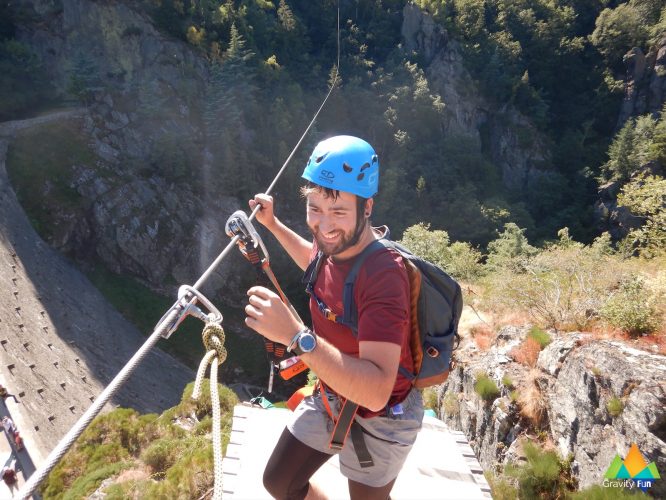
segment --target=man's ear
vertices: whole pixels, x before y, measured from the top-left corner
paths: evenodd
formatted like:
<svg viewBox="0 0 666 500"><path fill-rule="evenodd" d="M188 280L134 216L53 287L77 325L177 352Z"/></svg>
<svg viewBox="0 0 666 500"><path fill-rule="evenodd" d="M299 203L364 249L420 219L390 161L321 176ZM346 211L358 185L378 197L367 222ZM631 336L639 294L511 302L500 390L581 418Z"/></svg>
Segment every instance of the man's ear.
<svg viewBox="0 0 666 500"><path fill-rule="evenodd" d="M374 200L373 198L370 198L366 200L364 209L365 213L365 217L367 218L371 217Z"/></svg>

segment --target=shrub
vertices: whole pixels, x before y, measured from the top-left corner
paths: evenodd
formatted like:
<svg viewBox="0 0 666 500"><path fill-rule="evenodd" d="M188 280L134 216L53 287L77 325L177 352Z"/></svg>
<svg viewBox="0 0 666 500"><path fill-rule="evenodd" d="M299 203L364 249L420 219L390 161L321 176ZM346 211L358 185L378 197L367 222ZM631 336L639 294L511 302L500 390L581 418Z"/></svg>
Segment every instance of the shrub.
<svg viewBox="0 0 666 500"><path fill-rule="evenodd" d="M154 442L141 453L141 460L150 467L153 473L162 472L166 471L175 461L178 449L173 440L169 439L161 439Z"/></svg>
<svg viewBox="0 0 666 500"><path fill-rule="evenodd" d="M470 329L470 333L477 347L482 351L487 351L490 347L495 337L494 333L491 328L486 325L475 325Z"/></svg>
<svg viewBox="0 0 666 500"><path fill-rule="evenodd" d="M518 500L518 490L508 481L502 477L498 477L491 473L486 472L484 474L491 489L492 498L495 500Z"/></svg>
<svg viewBox="0 0 666 500"><path fill-rule="evenodd" d="M621 399L616 397L612 397L607 403L606 407L608 412L611 416L615 418L619 416L623 412L624 408L624 404Z"/></svg>
<svg viewBox="0 0 666 500"><path fill-rule="evenodd" d="M519 466L511 465L506 467L505 471L507 475L517 479L519 492L519 498L562 498L568 492L574 490L575 483L571 476L570 460L561 460L555 451L546 451L531 443L525 441L524 448L526 463Z"/></svg>
<svg viewBox="0 0 666 500"><path fill-rule="evenodd" d="M498 387L494 381L484 374L480 374L477 378L474 387L475 392L481 397L481 399L487 402L490 402L494 400L500 395L500 391Z"/></svg>
<svg viewBox="0 0 666 500"><path fill-rule="evenodd" d="M631 335L636 336L654 331L659 325L658 312L654 304L655 298L646 288L642 279L637 276L633 276L621 282L619 287L607 301L601 310L602 317L611 325L621 329Z"/></svg>
<svg viewBox="0 0 666 500"><path fill-rule="evenodd" d="M466 242L457 242L451 243L447 232L442 230L429 230L429 224L420 223L406 229L399 243L407 247L415 254L441 267L452 276L457 279L471 280L479 277L483 269L480 263L481 253Z"/></svg>
<svg viewBox="0 0 666 500"><path fill-rule="evenodd" d="M601 255L596 247L585 246L568 240L552 246L522 261L523 270L504 268L490 275L486 281L488 301L487 308L497 310L526 311L536 323L549 327L566 329L570 328L583 329L594 319L604 302L608 289L616 278L616 269L609 265L609 261L612 257Z"/></svg>
<svg viewBox="0 0 666 500"><path fill-rule="evenodd" d="M545 331L541 329L537 326L533 326L528 333L528 338L535 340L539 344L541 349L545 348L549 344L550 344L552 340L549 334Z"/></svg>
<svg viewBox="0 0 666 500"><path fill-rule="evenodd" d="M506 374L505 374L502 379L502 384L509 389L513 388L514 384L510 376Z"/></svg>

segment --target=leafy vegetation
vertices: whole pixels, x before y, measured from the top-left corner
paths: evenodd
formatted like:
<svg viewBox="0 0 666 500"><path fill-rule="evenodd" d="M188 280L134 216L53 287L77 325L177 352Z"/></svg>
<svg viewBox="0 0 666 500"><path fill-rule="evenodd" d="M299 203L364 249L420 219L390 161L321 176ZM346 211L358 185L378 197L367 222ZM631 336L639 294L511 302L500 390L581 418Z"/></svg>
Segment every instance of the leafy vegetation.
<svg viewBox="0 0 666 500"><path fill-rule="evenodd" d="M208 383L204 383L201 398L195 402L191 399L193 382L184 389L182 403L158 416L154 414L142 415L131 409L117 409L96 418L54 469L42 485L41 492L44 497L70 499L86 497L99 486L104 479L117 476L121 471L134 471L138 479L117 483L110 488L109 495L113 498L122 498L131 491L140 492L141 497L160 498L189 498L193 495L200 496L213 486L213 456L210 435L210 422L212 410ZM228 443L233 409L238 400L232 390L220 385L220 406L222 419L223 453ZM193 429L187 430L176 421L188 421ZM151 471L150 475L141 472L147 469ZM196 421L191 421L195 414Z"/></svg>
<svg viewBox="0 0 666 500"><path fill-rule="evenodd" d="M576 484L571 474L571 459L562 460L556 452L542 449L536 445L529 442L523 442L523 450L527 461L522 465L508 465L505 470L506 474L516 480L519 494L519 498L562 498L569 492L575 489Z"/></svg>
<svg viewBox="0 0 666 500"><path fill-rule="evenodd" d="M475 382L474 387L475 392L481 397L481 399L487 402L491 402L497 398L500 394L500 391L496 383L489 377L485 374L479 374L476 378Z"/></svg>
<svg viewBox="0 0 666 500"><path fill-rule="evenodd" d="M402 15L407 0L340 3L340 80L312 135L294 159L299 165L318 138L343 131L366 137L382 151L382 198L400 203L377 203L376 218L390 221L395 235L423 220L451 236L449 263L457 276L476 274L475 249L488 243L510 221L520 226L533 241L541 242L566 225L578 240L588 242L595 236L590 217L596 178L626 177L644 159L664 156L662 118L629 120L607 157L621 98L622 56L634 46L646 51L655 44L666 23L659 1L645 0L554 3L548 0L419 0L416 4L431 13L461 46L463 62L472 76L469 99L478 87L493 115L469 135L449 128L451 108L428 75L425 54L408 53L400 47ZM131 83L123 97L140 105L124 107L138 114L152 132L149 163L138 168L176 182L190 182L202 163L211 166L212 189L244 198L281 165L324 93L337 62L337 1L299 2L284 0L217 0L205 1L141 0L134 5L147 13L162 32L194 47L209 63L210 76L203 99L184 95L190 104L194 125L203 131L203 138L169 127L170 106L158 83ZM39 87L43 62L15 39L16 26L39 18L31 6L3 6L0 17L0 61L7 66L0 79L3 101L17 109L28 108L49 92ZM533 176L522 189L508 188L493 145L494 121L500 122L521 147L534 147L542 159L534 162L541 174ZM87 104L96 90L111 86L103 71L82 48L71 56L65 100L74 97ZM296 203L297 169L290 169L275 194L286 204ZM143 29L128 25L121 37L143 36ZM641 143L640 154L625 155L627 144ZM510 109L520 110L520 119Z"/></svg>
<svg viewBox="0 0 666 500"><path fill-rule="evenodd" d="M621 414L624 409L624 404L621 399L616 397L612 397L607 403L606 407L609 414L613 417L617 417Z"/></svg>
<svg viewBox="0 0 666 500"><path fill-rule="evenodd" d="M535 340L539 345L541 349L545 348L552 340L549 334L545 331L541 329L537 326L532 326L528 332L527 337Z"/></svg>

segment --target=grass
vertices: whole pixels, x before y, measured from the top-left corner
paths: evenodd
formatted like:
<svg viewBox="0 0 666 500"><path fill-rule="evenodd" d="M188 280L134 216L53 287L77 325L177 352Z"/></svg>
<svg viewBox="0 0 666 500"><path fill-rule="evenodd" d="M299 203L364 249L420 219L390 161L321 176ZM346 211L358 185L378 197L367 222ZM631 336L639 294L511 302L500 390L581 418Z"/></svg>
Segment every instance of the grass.
<svg viewBox="0 0 666 500"><path fill-rule="evenodd" d="M213 486L213 455L210 437L212 408L208 383L204 383L201 396L195 402L191 397L194 383L190 383L185 389L181 403L158 416L154 414L140 415L134 410L121 408L97 417L79 438L46 479L41 489L44 498L58 498L75 499L87 497L104 479L116 476L123 470L134 471L127 476L130 480L110 487L110 498L192 498L191 493L197 498ZM229 440L233 409L238 399L231 389L218 384L220 395L222 446L223 455ZM175 418L193 418L194 414L199 423L189 432L174 423ZM152 471L152 478L160 481L145 480L148 470Z"/></svg>
<svg viewBox="0 0 666 500"><path fill-rule="evenodd" d="M616 397L612 397L607 403L606 407L609 414L610 415L615 418L621 415L624 409L624 404L622 400Z"/></svg>
<svg viewBox="0 0 666 500"><path fill-rule="evenodd" d="M546 346L550 344L552 340L548 333L537 326L533 326L528 332L527 337L535 340L539 344L542 351Z"/></svg>
<svg viewBox="0 0 666 500"><path fill-rule="evenodd" d="M477 376L476 381L474 387L475 392L481 397L481 399L487 402L491 402L495 400L500 395L500 391L496 383L485 374L481 374Z"/></svg>

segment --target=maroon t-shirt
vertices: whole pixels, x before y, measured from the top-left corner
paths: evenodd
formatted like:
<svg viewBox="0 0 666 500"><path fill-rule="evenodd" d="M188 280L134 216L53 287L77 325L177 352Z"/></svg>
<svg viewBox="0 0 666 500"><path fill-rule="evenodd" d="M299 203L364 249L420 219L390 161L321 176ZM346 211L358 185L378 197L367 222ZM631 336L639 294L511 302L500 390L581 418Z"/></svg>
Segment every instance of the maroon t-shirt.
<svg viewBox="0 0 666 500"><path fill-rule="evenodd" d="M358 273L354 286L355 303L358 311L358 338L354 337L353 332L347 327L326 319L319 309L314 299L310 298L310 308L314 331L347 355L359 357L359 341L378 341L398 344L402 347L401 352L400 365L413 373L413 361L409 344L410 334L410 297L408 276L401 257L398 253L384 248L374 252L366 258ZM328 256L321 264L314 287L315 294L337 315L343 316L343 290L345 278L353 266L354 258L344 261L334 261ZM389 407L402 401L411 390L411 381L397 371L396 380L389 403ZM364 417L380 414L361 407L358 413ZM317 247L315 242L312 258L317 254Z"/></svg>

